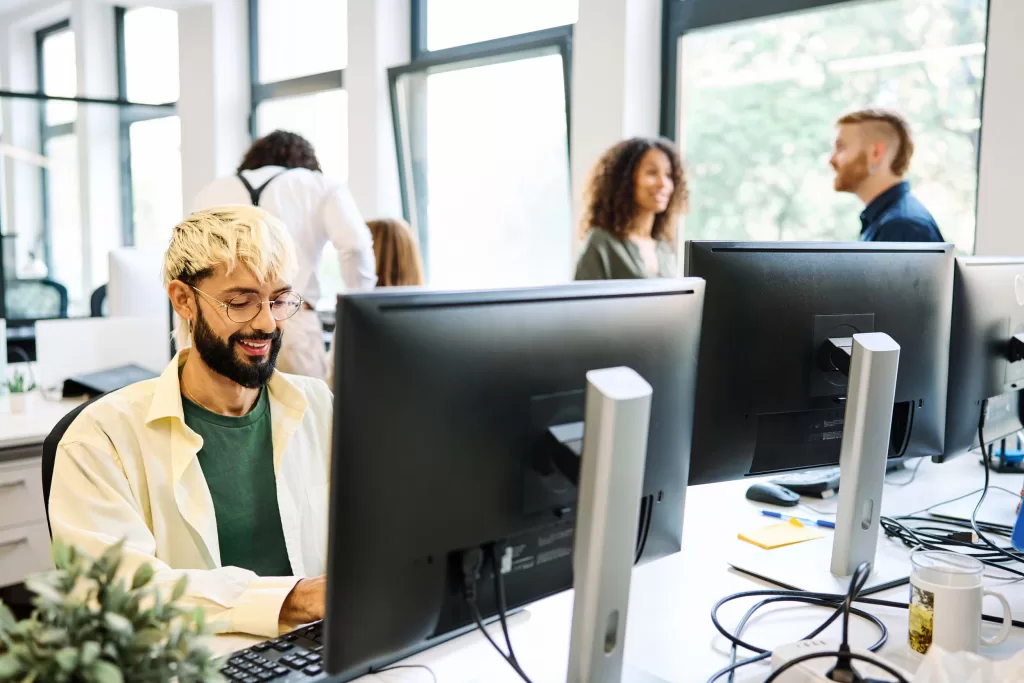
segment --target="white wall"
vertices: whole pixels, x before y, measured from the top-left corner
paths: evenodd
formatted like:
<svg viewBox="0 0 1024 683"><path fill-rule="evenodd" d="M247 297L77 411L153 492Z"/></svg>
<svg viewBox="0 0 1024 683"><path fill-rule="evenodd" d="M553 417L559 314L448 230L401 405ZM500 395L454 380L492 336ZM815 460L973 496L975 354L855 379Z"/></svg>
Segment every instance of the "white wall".
<svg viewBox="0 0 1024 683"><path fill-rule="evenodd" d="M1024 68L1024 3L1020 0L991 0L990 9L984 85L976 240L975 253L981 255L1024 255L1024 226L1020 216L1021 194L1024 189L1024 91L1021 80Z"/></svg>

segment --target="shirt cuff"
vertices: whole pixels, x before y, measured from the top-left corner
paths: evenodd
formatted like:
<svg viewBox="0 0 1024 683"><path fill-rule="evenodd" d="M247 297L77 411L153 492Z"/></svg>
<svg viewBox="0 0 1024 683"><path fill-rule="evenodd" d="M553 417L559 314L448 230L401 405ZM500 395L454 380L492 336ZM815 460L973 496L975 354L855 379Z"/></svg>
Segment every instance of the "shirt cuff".
<svg viewBox="0 0 1024 683"><path fill-rule="evenodd" d="M233 605L231 612L231 630L269 638L277 637L280 633L279 620L281 610L284 602L300 579L299 577L257 577L250 582L247 588Z"/></svg>

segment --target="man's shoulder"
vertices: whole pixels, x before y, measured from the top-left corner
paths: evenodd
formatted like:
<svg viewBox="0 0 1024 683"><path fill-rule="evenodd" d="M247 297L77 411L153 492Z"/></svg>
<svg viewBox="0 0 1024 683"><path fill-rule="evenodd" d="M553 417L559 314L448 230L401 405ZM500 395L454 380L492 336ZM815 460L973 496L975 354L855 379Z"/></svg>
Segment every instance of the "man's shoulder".
<svg viewBox="0 0 1024 683"><path fill-rule="evenodd" d="M126 428L136 428L144 425L158 382L158 378L138 382L100 397L88 405L79 413L66 430L60 443L64 444L79 441L89 441L109 433L114 430L122 431Z"/></svg>
<svg viewBox="0 0 1024 683"><path fill-rule="evenodd" d="M290 374L276 371L275 375L286 382L293 389L299 392L307 402L315 408L333 405L333 394L324 380L317 378L300 375Z"/></svg>

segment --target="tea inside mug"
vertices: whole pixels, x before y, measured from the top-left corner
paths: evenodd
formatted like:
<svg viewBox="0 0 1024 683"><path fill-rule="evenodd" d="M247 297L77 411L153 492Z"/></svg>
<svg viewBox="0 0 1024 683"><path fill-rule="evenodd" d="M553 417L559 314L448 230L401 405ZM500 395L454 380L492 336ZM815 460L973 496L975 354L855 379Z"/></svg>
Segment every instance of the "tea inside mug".
<svg viewBox="0 0 1024 683"><path fill-rule="evenodd" d="M929 550L919 550L911 554L913 576L923 581L939 586L957 588L973 588L981 585L984 566L979 560L971 557L950 552Z"/></svg>

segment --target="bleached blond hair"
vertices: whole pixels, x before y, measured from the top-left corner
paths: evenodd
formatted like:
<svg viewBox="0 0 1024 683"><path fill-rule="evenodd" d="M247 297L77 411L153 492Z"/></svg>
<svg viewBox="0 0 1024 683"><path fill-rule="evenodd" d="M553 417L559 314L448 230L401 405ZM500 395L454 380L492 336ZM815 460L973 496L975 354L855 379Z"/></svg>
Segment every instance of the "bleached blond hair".
<svg viewBox="0 0 1024 683"><path fill-rule="evenodd" d="M290 279L295 267L294 245L292 237L282 222L258 207L242 205L226 205L194 212L175 227L164 259L163 278L165 287L175 279L193 286L213 273L218 266L224 266L229 274L239 267L246 267L261 283ZM187 325L179 325L176 334L179 348L189 345L191 335Z"/></svg>

